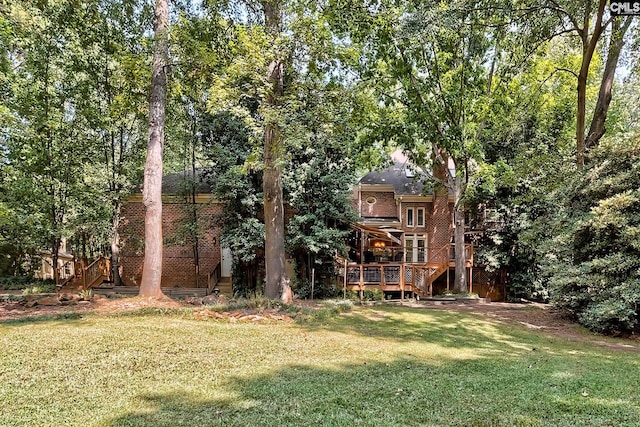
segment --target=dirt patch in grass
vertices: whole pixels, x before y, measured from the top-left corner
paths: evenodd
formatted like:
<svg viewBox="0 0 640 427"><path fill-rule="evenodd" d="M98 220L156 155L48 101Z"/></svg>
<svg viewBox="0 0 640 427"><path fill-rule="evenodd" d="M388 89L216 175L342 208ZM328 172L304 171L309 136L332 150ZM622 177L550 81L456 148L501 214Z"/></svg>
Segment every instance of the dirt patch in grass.
<svg viewBox="0 0 640 427"><path fill-rule="evenodd" d="M0 302L0 321L9 320L15 320L28 317L51 316L62 316L66 314L79 314L92 312L97 313L111 313L138 310L144 308L178 308L183 307L182 303L168 298L162 299L152 299L135 297L129 298L120 298L112 299L97 295L90 301L79 301L71 305L36 305L33 307L25 307L24 304L17 301L7 302Z"/></svg>
<svg viewBox="0 0 640 427"><path fill-rule="evenodd" d="M518 324L530 330L540 331L542 333L574 341L588 341L593 344L611 348L617 348L640 352L640 337L636 335L612 338L592 333L569 319L560 311L548 304L530 303L524 304L495 302L483 304L473 304L457 303L440 305L429 302L404 304L411 306L454 311L468 312L480 315L486 318L509 324Z"/></svg>

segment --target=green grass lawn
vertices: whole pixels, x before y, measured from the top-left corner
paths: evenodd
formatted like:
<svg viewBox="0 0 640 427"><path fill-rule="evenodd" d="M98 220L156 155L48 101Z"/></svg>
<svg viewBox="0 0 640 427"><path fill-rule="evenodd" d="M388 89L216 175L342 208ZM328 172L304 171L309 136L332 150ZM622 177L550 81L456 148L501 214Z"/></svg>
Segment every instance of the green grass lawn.
<svg viewBox="0 0 640 427"><path fill-rule="evenodd" d="M190 311L143 312L118 316L90 315L74 318L0 323L0 426L333 426L586 426L640 426L640 352L601 348L587 342L574 342L488 321L470 314L435 310L377 306L357 308L338 316L295 323L277 322L229 322L225 320L197 320Z"/></svg>

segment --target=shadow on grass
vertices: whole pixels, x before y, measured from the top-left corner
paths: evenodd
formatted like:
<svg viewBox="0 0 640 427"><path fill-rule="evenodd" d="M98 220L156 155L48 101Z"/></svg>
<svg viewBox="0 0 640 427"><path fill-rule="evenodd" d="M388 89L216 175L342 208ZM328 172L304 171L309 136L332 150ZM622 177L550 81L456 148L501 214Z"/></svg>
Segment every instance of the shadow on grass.
<svg viewBox="0 0 640 427"><path fill-rule="evenodd" d="M107 422L108 426L174 426L178 425L201 426L397 426L450 425L455 426L572 425L632 425L631 420L640 420L637 396L632 391L637 378L616 378L615 374L623 375L624 369L618 368L614 375L604 378L589 371L572 377L556 375L563 363L553 362L535 369L527 368L532 360L509 358L498 358L467 361L451 361L439 366L405 356L390 363L368 363L345 366L335 369L322 369L305 366L294 366L265 375L249 378L232 378L214 391L204 388L198 395L185 393L149 394L139 395L136 402L137 411L119 416ZM213 392L225 398L205 398ZM587 386L591 392L585 395Z"/></svg>
<svg viewBox="0 0 640 427"><path fill-rule="evenodd" d="M21 325L51 322L59 322L63 321L71 325L71 321L79 320L85 316L92 313L88 312L79 313L77 312L69 312L67 313L45 314L35 314L13 319L0 320L0 325L10 326L11 325Z"/></svg>
<svg viewBox="0 0 640 427"><path fill-rule="evenodd" d="M450 348L513 350L515 354L530 350L532 346L516 336L507 334L504 326L471 314L441 310L432 310L420 308L385 306L376 306L360 308L325 321L300 322L300 326L311 331L324 330L354 335L406 342L417 341L431 343Z"/></svg>

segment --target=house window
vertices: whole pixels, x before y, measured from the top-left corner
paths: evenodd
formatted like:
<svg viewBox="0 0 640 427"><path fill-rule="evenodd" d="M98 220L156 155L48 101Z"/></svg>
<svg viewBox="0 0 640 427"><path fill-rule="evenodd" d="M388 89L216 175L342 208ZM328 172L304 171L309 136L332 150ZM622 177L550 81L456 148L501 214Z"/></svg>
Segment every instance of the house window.
<svg viewBox="0 0 640 427"><path fill-rule="evenodd" d="M414 259L413 254L413 236L405 238L405 262L410 263L412 263Z"/></svg>
<svg viewBox="0 0 640 427"><path fill-rule="evenodd" d="M423 263L427 261L427 240L426 235L418 234L419 235L407 234L404 241L405 243L405 263Z"/></svg>
<svg viewBox="0 0 640 427"><path fill-rule="evenodd" d="M418 208L416 213L417 217L416 220L418 228L419 227L424 227L425 225L425 210L422 208Z"/></svg>
<svg viewBox="0 0 640 427"><path fill-rule="evenodd" d="M422 262L422 263L426 262L426 240L423 238L416 238L417 247L417 251L416 256L417 262Z"/></svg>
<svg viewBox="0 0 640 427"><path fill-rule="evenodd" d="M412 208L408 208L407 210L406 223L407 227L414 227L414 209Z"/></svg>
<svg viewBox="0 0 640 427"><path fill-rule="evenodd" d="M366 198L366 203L371 206L372 205L374 205L377 201L376 197L372 196Z"/></svg>

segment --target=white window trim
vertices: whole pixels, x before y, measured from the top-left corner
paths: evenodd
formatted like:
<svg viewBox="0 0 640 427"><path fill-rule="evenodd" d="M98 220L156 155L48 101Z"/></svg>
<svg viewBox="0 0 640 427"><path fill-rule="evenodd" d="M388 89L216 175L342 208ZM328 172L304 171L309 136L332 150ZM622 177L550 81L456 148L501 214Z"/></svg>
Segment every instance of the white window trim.
<svg viewBox="0 0 640 427"><path fill-rule="evenodd" d="M414 228L415 226L416 221L414 208L412 207L408 207L406 210L406 221L407 219L406 226L409 227ZM411 212L411 224L409 224L409 212Z"/></svg>
<svg viewBox="0 0 640 427"><path fill-rule="evenodd" d="M418 208L416 209L416 213L415 222L417 227L425 227L426 222L425 213L425 209L423 208ZM418 217L419 219L420 217L418 214L419 211L422 211L422 223L419 223Z"/></svg>
<svg viewBox="0 0 640 427"><path fill-rule="evenodd" d="M428 260L428 234L405 234L403 237L403 242L405 247L404 262L413 264L427 262ZM407 258L408 253L407 241L411 241L411 261L408 261ZM424 260L418 261L420 249L423 251L424 256ZM424 241L424 247L420 248L418 241Z"/></svg>

